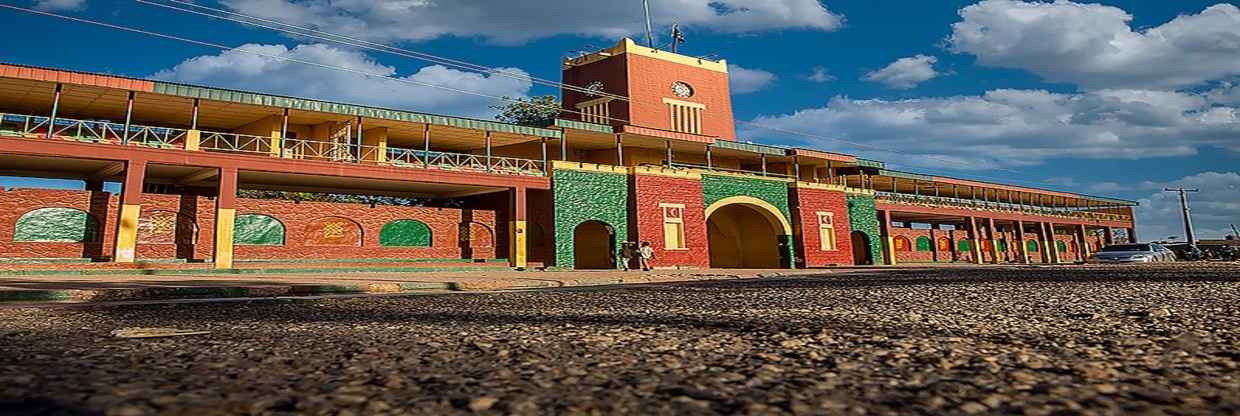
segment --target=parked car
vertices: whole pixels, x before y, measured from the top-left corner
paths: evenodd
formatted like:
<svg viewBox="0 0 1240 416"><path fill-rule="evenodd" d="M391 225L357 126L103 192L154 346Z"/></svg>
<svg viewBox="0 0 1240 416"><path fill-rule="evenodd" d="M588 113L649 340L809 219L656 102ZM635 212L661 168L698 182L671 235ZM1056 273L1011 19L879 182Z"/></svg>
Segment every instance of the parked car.
<svg viewBox="0 0 1240 416"><path fill-rule="evenodd" d="M1199 247L1191 245L1187 243L1174 243L1170 244L1158 244L1172 251L1176 256L1178 260L1187 261L1199 261L1205 259L1205 254Z"/></svg>
<svg viewBox="0 0 1240 416"><path fill-rule="evenodd" d="M1151 244L1124 244L1105 247L1091 257L1089 262L1096 263L1142 263L1165 262L1173 262L1177 260L1176 254L1169 249L1159 244L1149 243Z"/></svg>

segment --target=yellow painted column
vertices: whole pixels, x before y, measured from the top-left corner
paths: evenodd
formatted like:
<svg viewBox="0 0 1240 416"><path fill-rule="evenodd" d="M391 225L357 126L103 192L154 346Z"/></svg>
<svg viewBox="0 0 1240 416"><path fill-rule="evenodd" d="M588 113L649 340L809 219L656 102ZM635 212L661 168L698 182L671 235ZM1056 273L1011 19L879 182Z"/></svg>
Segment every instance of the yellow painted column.
<svg viewBox="0 0 1240 416"><path fill-rule="evenodd" d="M214 249L213 260L215 269L233 269L234 257L234 234L236 213L235 206L237 187L237 168L224 168L220 169L218 191L216 202L216 219L214 237Z"/></svg>
<svg viewBox="0 0 1240 416"><path fill-rule="evenodd" d="M1085 225L1080 225L1080 235L1081 243L1079 244L1081 257L1083 262L1088 260L1091 255L1090 243L1088 237L1088 231Z"/></svg>
<svg viewBox="0 0 1240 416"><path fill-rule="evenodd" d="M527 221L510 221L510 235L512 243L510 245L510 255L512 267L522 269L528 267L528 260Z"/></svg>
<svg viewBox="0 0 1240 416"><path fill-rule="evenodd" d="M889 211L884 211L882 214L881 232L883 237L884 251L887 258L888 264L893 266L898 264L896 255L897 253L894 244L894 236L892 235L891 228L892 219Z"/></svg>
<svg viewBox="0 0 1240 416"><path fill-rule="evenodd" d="M118 227L115 238L114 255L114 261L118 263L135 263L137 236L137 230L140 217L141 205L122 203L119 214Z"/></svg>
<svg viewBox="0 0 1240 416"><path fill-rule="evenodd" d="M1058 241L1055 232L1055 228L1053 223L1047 223L1048 240L1049 240L1047 245L1050 255L1051 263L1057 264L1061 262L1060 254L1058 250Z"/></svg>
<svg viewBox="0 0 1240 416"><path fill-rule="evenodd" d="M983 264L983 260L981 256L980 242L980 233L977 228L977 223L976 218L970 216L970 227L969 231L970 243L970 251L973 264Z"/></svg>
<svg viewBox="0 0 1240 416"><path fill-rule="evenodd" d="M130 160L125 163L125 174L120 201L120 207L117 219L117 224L113 249L113 261L119 263L134 263L136 255L137 233L143 199L143 189L146 166L146 160Z"/></svg>
<svg viewBox="0 0 1240 416"><path fill-rule="evenodd" d="M190 151L199 151L201 143L201 131L197 130L188 130L186 135L186 139L185 150Z"/></svg>
<svg viewBox="0 0 1240 416"><path fill-rule="evenodd" d="M988 218L988 234L990 242L992 259L994 264L1001 264L1000 252L998 243L1000 239L996 237L997 228L993 219L994 218Z"/></svg>
<svg viewBox="0 0 1240 416"><path fill-rule="evenodd" d="M236 216L235 209L227 208L217 208L216 217L216 221L214 253L214 265L216 269L230 269L233 265L234 256L233 252L234 246L233 236Z"/></svg>

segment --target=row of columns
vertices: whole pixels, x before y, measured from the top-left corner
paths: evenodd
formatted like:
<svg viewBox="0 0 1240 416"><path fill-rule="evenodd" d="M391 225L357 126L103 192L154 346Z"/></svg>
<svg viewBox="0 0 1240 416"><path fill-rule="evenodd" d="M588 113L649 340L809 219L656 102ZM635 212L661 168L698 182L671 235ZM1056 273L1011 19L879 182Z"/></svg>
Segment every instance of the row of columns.
<svg viewBox="0 0 1240 416"><path fill-rule="evenodd" d="M1061 258L1056 246L1055 232L1057 224L1050 222L1037 222L1037 235L1042 263L1061 263L1066 260ZM896 265L898 261L894 242L895 236L892 230L892 221L891 211L880 211L880 230L884 248L886 265ZM967 217L967 232L970 243L970 256L973 263L983 264L982 248L979 242L983 240L978 217ZM993 218L985 218L986 240L991 241L988 253L992 264L1002 263L999 246L996 242L1002 240L997 237L998 229ZM1020 255L1018 262L1022 264L1032 264L1031 257L1027 249L1025 236L1026 222L1017 219L1014 240L1019 244L1015 247ZM1088 229L1084 224L1077 224L1074 230L1074 240L1077 241L1079 261L1086 261L1092 255L1088 240ZM1104 227L1104 245L1114 244L1113 231L1112 227ZM1128 239L1133 243L1137 242L1132 228L1126 229ZM936 262L938 249L934 248L932 252ZM932 244L938 242L932 238ZM955 246L950 251L955 252Z"/></svg>
<svg viewBox="0 0 1240 416"><path fill-rule="evenodd" d="M113 261L119 263L135 263L139 223L144 196L143 187L147 165L146 160L130 160L125 163L118 216L113 248ZM231 269L234 263L233 243L238 185L238 169L234 167L217 168L217 187L213 252L214 268L219 269ZM528 263L527 240L527 188L517 187L509 191L510 266L524 270ZM86 188L102 190L102 183L89 183Z"/></svg>

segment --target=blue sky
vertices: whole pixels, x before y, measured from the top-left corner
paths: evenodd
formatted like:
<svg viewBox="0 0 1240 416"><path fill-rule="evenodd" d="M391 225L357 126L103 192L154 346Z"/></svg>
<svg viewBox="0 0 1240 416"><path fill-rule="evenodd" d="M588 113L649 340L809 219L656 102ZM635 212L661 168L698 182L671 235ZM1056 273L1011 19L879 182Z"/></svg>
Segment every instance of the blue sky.
<svg viewBox="0 0 1240 416"><path fill-rule="evenodd" d="M959 1L829 0L651 0L659 29L680 21L689 37L681 51L693 55L716 54L734 64L734 108L744 137L765 143L806 145L884 160L902 169L1044 187L1141 200L1140 233L1146 239L1180 235L1174 201L1158 191L1166 184L1202 187L1196 206L1197 224L1204 237L1220 237L1231 223L1240 221L1240 12L1236 2L1180 0L1176 1L1028 2L1013 0ZM641 30L640 1L586 2L563 0L461 0L449 2L379 1L228 0L202 3L495 67L514 68L542 78L559 80L559 59L571 51L609 46L620 36ZM376 80L10 11L2 11L10 36L0 37L4 61L164 79L476 117L490 117L489 100ZM253 49L497 95L553 95L555 90L493 75L462 72L419 61L328 45L128 1L42 0L26 4L42 9ZM821 139L788 137L753 125L777 127L813 133Z"/></svg>

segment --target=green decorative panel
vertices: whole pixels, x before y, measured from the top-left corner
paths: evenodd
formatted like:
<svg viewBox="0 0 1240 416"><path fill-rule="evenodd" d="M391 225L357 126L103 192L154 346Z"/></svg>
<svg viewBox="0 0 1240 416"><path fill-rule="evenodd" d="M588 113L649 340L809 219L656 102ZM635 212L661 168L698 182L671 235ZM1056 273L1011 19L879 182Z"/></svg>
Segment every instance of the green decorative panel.
<svg viewBox="0 0 1240 416"><path fill-rule="evenodd" d="M704 200L704 206L708 207L723 199L736 196L749 196L766 202L776 207L789 225L793 223L788 201L788 182L770 179L702 174L702 181ZM780 235L781 246L786 246L786 250L783 256L783 267L791 267L790 259L795 259L795 248L794 239L789 235Z"/></svg>
<svg viewBox="0 0 1240 416"><path fill-rule="evenodd" d="M788 199L788 186L787 182L776 180L731 176L711 175L703 174L702 179L703 193L706 207L710 207L714 203L726 198L737 196L750 196L764 201L776 207L790 224L791 218Z"/></svg>
<svg viewBox="0 0 1240 416"><path fill-rule="evenodd" d="M967 252L971 251L972 246L969 240L960 240L957 245L957 252Z"/></svg>
<svg viewBox="0 0 1240 416"><path fill-rule="evenodd" d="M274 218L269 216L258 214L244 214L236 217L234 229L234 243L238 245L283 245L285 240L285 230L284 225Z"/></svg>
<svg viewBox="0 0 1240 416"><path fill-rule="evenodd" d="M847 200L851 230L865 233L869 238L871 256L877 265L884 260L879 220L874 196L865 195L848 195Z"/></svg>
<svg viewBox="0 0 1240 416"><path fill-rule="evenodd" d="M1039 252L1039 246L1037 242L1032 240L1028 240L1026 244L1026 251L1030 253L1035 253Z"/></svg>
<svg viewBox="0 0 1240 416"><path fill-rule="evenodd" d="M1008 246L1006 241L1004 240L999 240L997 243L997 247L998 251L1002 252L1006 252L1008 250Z"/></svg>
<svg viewBox="0 0 1240 416"><path fill-rule="evenodd" d="M1069 250L1067 250L1067 245L1062 241L1056 241L1055 244L1057 251L1061 253L1065 253Z"/></svg>
<svg viewBox="0 0 1240 416"><path fill-rule="evenodd" d="M70 243L97 242L99 237L97 221L87 213L81 210L69 208L43 208L31 211L20 217L16 223L13 241L18 242L55 242Z"/></svg>
<svg viewBox="0 0 1240 416"><path fill-rule="evenodd" d="M618 251L619 245L628 235L628 175L623 173L559 169L554 169L552 177L554 208L555 238L555 262L557 267L566 268L575 268L573 232L579 224L592 220L603 222L614 229Z"/></svg>
<svg viewBox="0 0 1240 416"><path fill-rule="evenodd" d="M932 250L932 241L927 237L923 236L916 239L916 250L920 252L928 252Z"/></svg>
<svg viewBox="0 0 1240 416"><path fill-rule="evenodd" d="M381 246L396 247L430 247L432 244L432 232L429 226L420 221L414 220L398 220L387 223L383 226L380 232L379 241Z"/></svg>

